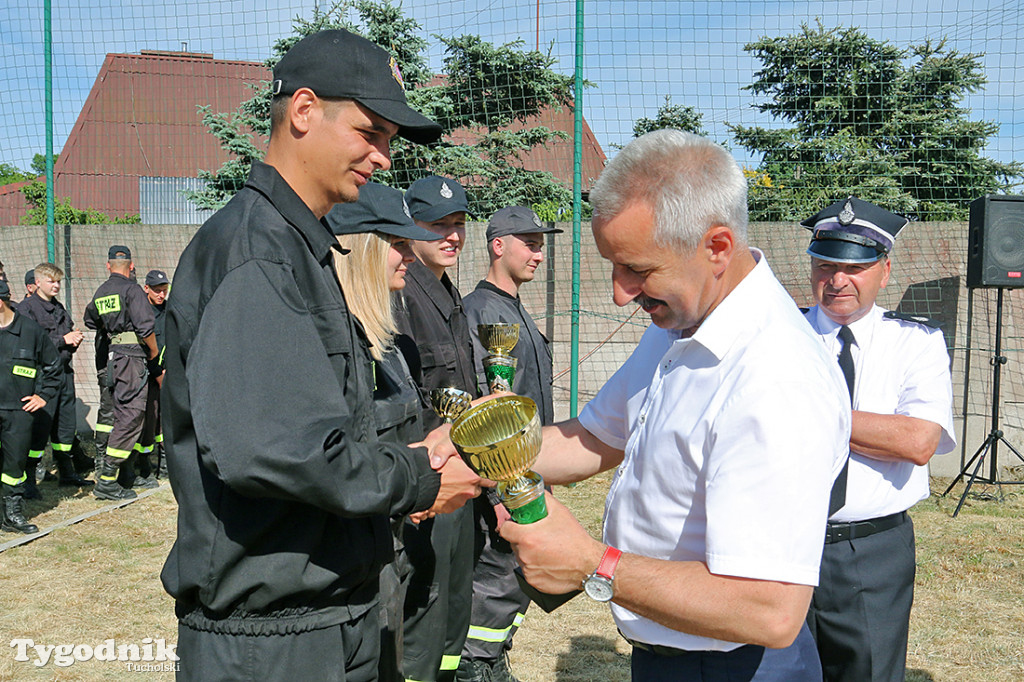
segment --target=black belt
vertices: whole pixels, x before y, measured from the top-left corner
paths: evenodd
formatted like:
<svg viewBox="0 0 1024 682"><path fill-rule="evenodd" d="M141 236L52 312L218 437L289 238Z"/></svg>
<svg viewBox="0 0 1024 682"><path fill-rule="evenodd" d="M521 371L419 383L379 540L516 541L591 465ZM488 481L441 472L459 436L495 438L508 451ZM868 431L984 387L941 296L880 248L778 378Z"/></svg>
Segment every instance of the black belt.
<svg viewBox="0 0 1024 682"><path fill-rule="evenodd" d="M869 520L854 522L829 522L826 529L825 544L865 537L894 528L907 521L907 513L905 511Z"/></svg>
<svg viewBox="0 0 1024 682"><path fill-rule="evenodd" d="M633 640L627 637L619 629L619 634L632 646L639 649L662 656L676 657L689 654L693 652L663 645L659 645Z"/></svg>

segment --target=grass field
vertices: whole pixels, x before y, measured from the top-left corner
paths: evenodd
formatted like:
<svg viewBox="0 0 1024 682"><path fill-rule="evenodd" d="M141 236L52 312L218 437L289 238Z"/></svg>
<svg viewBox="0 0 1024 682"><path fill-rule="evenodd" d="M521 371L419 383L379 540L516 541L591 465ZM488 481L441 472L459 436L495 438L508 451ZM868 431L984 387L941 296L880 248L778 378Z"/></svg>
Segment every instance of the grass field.
<svg viewBox="0 0 1024 682"><path fill-rule="evenodd" d="M29 661L16 661L17 648L5 645L18 638L31 639L36 645L87 644L94 648L109 639L139 645L162 638L169 644L177 640L171 600L163 593L158 575L175 534L175 501L166 485L156 493L126 507L91 517L30 543L0 552L0 680L120 680L144 674L144 679L171 679L170 672L134 672L123 662L89 660L58 667L53 659L37 668L33 651L28 648ZM959 517L951 518L961 487L949 499L933 496L912 509L918 544L918 575L908 663L910 682L1017 682L1024 679L1024 496L1011 485L1001 501L972 493L994 493L995 488L976 485ZM517 638L512 655L513 669L524 682L620 681L629 679L629 648L616 632L607 608L578 597L550 615L532 608ZM104 506L86 492L70 491L42 483L45 499L27 507L34 520L42 529ZM559 488L556 493L595 535L599 532L607 475L570 488ZM935 480L932 490L942 491L948 481ZM19 538L3 533L0 544Z"/></svg>

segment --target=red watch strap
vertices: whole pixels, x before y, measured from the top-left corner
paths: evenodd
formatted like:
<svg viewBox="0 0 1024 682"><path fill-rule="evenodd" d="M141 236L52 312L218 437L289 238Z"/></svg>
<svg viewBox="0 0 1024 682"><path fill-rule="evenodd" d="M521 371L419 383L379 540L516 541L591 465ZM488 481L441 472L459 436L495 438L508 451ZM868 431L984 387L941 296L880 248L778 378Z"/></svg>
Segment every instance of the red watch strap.
<svg viewBox="0 0 1024 682"><path fill-rule="evenodd" d="M615 570L622 554L621 551L613 547L609 546L605 551L600 562L595 571L595 574L600 575L611 580Z"/></svg>

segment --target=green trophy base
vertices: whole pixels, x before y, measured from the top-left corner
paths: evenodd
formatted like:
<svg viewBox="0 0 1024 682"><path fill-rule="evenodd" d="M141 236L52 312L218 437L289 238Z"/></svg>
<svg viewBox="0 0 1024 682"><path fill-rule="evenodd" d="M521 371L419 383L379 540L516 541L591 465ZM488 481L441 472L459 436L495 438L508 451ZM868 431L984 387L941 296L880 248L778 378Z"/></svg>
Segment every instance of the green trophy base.
<svg viewBox="0 0 1024 682"><path fill-rule="evenodd" d="M514 522L521 524L529 524L541 520L547 516L547 510L544 496L543 495L515 509L509 509L510 516Z"/></svg>

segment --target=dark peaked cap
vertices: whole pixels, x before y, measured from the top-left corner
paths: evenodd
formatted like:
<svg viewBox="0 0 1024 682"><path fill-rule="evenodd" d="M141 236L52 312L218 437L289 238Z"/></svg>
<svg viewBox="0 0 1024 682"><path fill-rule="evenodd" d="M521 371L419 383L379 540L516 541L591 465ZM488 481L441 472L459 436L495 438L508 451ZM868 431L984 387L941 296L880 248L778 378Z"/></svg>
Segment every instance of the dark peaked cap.
<svg viewBox="0 0 1024 682"><path fill-rule="evenodd" d="M385 50L371 41L341 29L332 29L312 34L297 42L279 61L273 70L272 90L274 95L291 95L303 87L309 88L320 97L353 99L374 113L397 125L400 136L418 144L426 144L436 141L442 134L441 126L418 113L407 104L404 85L396 60Z"/></svg>
<svg viewBox="0 0 1024 682"><path fill-rule="evenodd" d="M441 239L440 235L420 227L412 220L401 191L378 183L368 183L359 189L359 198L356 202L336 204L325 217L327 222L334 234L338 235L374 232L419 241L435 241Z"/></svg>
<svg viewBox="0 0 1024 682"><path fill-rule="evenodd" d="M905 218L855 197L850 197L834 203L800 224L812 231L812 240L807 250L809 255L823 260L846 263L865 263L877 261L891 251L896 237L909 221Z"/></svg>

